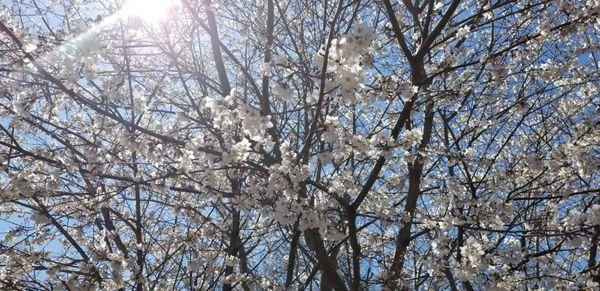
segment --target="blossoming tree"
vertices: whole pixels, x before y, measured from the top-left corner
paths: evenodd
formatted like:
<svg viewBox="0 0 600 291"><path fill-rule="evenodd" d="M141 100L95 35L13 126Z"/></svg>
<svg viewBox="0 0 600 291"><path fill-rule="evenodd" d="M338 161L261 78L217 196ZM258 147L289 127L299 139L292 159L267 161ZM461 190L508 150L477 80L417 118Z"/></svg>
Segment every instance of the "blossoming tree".
<svg viewBox="0 0 600 291"><path fill-rule="evenodd" d="M0 289L56 290L210 290L297 290L506 289L599 289L600 194L599 52L600 4L597 0L189 0L174 1L66 0L3 0L0 19Z"/></svg>

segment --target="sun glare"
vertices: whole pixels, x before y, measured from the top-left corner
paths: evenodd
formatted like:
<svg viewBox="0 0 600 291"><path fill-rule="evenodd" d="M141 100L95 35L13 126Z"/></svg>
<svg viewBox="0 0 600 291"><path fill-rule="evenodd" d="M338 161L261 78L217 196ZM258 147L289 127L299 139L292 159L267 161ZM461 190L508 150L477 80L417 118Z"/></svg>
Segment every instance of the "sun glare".
<svg viewBox="0 0 600 291"><path fill-rule="evenodd" d="M171 0L128 0L124 6L123 10L127 15L139 17L146 21L158 21L162 19L167 16L169 9L175 5L175 1Z"/></svg>

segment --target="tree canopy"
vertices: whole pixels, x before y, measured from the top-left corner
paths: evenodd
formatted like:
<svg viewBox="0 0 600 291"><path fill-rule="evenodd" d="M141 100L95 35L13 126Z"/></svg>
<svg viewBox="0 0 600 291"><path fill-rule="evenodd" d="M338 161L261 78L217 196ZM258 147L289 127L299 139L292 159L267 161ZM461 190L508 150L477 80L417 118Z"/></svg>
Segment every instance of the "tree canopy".
<svg viewBox="0 0 600 291"><path fill-rule="evenodd" d="M600 93L599 47L600 1L592 0L2 0L0 14L0 288L10 290L437 290L481 290L600 289Z"/></svg>

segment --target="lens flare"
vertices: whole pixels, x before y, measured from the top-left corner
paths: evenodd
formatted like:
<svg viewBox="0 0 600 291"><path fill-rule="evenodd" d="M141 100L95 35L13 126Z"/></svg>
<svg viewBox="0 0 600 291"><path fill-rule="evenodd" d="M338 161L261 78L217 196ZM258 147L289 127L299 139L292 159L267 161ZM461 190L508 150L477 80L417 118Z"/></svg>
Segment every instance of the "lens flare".
<svg viewBox="0 0 600 291"><path fill-rule="evenodd" d="M148 22L159 21L165 18L168 14L169 9L173 7L176 3L172 0L128 0L123 8L124 14L132 16L138 17Z"/></svg>

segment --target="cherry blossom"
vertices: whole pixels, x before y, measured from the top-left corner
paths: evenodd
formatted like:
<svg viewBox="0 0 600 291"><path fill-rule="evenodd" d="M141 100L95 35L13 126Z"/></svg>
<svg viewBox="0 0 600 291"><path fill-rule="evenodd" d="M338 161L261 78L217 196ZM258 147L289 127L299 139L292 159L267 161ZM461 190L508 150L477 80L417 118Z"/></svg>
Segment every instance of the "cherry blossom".
<svg viewBox="0 0 600 291"><path fill-rule="evenodd" d="M0 14L0 289L15 290L420 290L597 290L600 285L600 160L598 0L555 1L389 0L332 1L223 0L137 1L91 0L66 1L6 0Z"/></svg>

